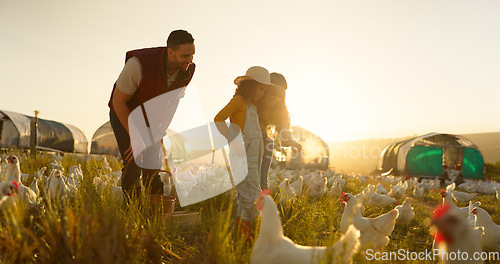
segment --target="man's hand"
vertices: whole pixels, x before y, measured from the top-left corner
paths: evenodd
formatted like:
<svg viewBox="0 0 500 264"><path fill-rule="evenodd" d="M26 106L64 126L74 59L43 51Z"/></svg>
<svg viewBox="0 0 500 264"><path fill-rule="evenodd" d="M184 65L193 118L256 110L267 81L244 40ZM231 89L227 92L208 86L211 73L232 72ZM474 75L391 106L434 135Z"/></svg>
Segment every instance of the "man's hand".
<svg viewBox="0 0 500 264"><path fill-rule="evenodd" d="M132 148L131 144L128 149L124 152L125 157L125 161L128 163L134 161L134 157L132 149Z"/></svg>

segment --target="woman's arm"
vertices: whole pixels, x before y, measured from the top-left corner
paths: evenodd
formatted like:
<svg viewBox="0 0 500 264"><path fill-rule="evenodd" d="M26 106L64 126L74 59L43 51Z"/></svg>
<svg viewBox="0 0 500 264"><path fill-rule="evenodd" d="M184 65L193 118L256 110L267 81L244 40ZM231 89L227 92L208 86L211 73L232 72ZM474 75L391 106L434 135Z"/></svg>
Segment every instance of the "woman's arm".
<svg viewBox="0 0 500 264"><path fill-rule="evenodd" d="M286 104L284 100L277 105L277 110L275 113L274 119L276 119L278 135L279 135L281 144L284 147L290 147L295 148L299 151L301 151L303 146L295 140L289 129L290 127L290 118L288 110Z"/></svg>

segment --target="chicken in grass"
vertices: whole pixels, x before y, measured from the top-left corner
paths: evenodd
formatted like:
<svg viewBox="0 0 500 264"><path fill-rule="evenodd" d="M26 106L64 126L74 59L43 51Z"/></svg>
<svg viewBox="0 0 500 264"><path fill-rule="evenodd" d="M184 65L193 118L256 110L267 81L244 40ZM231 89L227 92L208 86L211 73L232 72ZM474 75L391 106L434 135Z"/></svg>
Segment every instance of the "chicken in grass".
<svg viewBox="0 0 500 264"><path fill-rule="evenodd" d="M398 221L398 223L405 224L409 224L413 218L414 218L415 214L413 211L413 207L412 207L408 197L407 197L404 202L400 205L396 206L396 208L399 212L399 215L397 219Z"/></svg>
<svg viewBox="0 0 500 264"><path fill-rule="evenodd" d="M450 192L452 195L455 201L460 202L467 202L474 200L477 196L479 194L475 193L470 193L458 191L452 190Z"/></svg>
<svg viewBox="0 0 500 264"><path fill-rule="evenodd" d="M20 194L19 188L18 187L18 183L15 181L12 181L8 182L0 182L0 209L3 209L13 202L13 196L16 194Z"/></svg>
<svg viewBox="0 0 500 264"><path fill-rule="evenodd" d="M122 203L124 202L124 198L122 188L118 186L115 186L109 183L102 181L99 177L95 177L93 180L94 187L100 192L105 192L103 191L109 188L111 192L113 197L117 200Z"/></svg>
<svg viewBox="0 0 500 264"><path fill-rule="evenodd" d="M31 189L23 184L20 179L21 175L19 160L16 155L10 155L7 159L8 163L4 180L4 182L10 182L15 181L21 194L21 198L28 203L35 203L37 200L37 196L35 192Z"/></svg>
<svg viewBox="0 0 500 264"><path fill-rule="evenodd" d="M47 191L49 196L52 200L65 197L69 194L70 190L66 184L64 178L62 171L61 171L57 169L53 169L49 177L48 184L48 191Z"/></svg>
<svg viewBox="0 0 500 264"><path fill-rule="evenodd" d="M73 188L79 188L80 186L80 181L78 173L78 166L76 165L74 165L70 167L69 173L67 179L67 184Z"/></svg>
<svg viewBox="0 0 500 264"><path fill-rule="evenodd" d="M460 208L456 206L453 200L453 198L450 192L445 190L441 190L440 194L443 199L443 205L447 205L446 204L450 206L451 210L458 210L457 215L462 216L460 217L467 218L468 216L468 207L466 207Z"/></svg>
<svg viewBox="0 0 500 264"><path fill-rule="evenodd" d="M481 259L474 261L472 258L462 262L455 260L448 260L442 256L446 255L450 256L450 252L455 252L456 255L459 252L464 253L468 253L468 256L472 256L475 254L483 252L480 244L481 240L482 228L474 228L470 226L466 218L464 218L458 214L459 210L455 210L448 204L439 206L433 213L432 223L437 229L435 236L435 246L439 249L441 254L440 259L444 259L443 263L483 263Z"/></svg>
<svg viewBox="0 0 500 264"><path fill-rule="evenodd" d="M104 172L107 173L111 173L112 171L112 169L109 164L106 158L107 157L103 157L102 165L103 165L102 167Z"/></svg>
<svg viewBox="0 0 500 264"><path fill-rule="evenodd" d="M280 193L280 204L285 206L286 205L291 202L295 201L295 200L297 196L294 191L292 187L290 185L289 179L285 179L280 183L279 187Z"/></svg>
<svg viewBox="0 0 500 264"><path fill-rule="evenodd" d="M374 186L372 185L368 185L368 187L363 191L364 193L364 198L362 202L363 205L370 206L380 206L397 205L397 200L387 195L380 194L376 192L375 193Z"/></svg>
<svg viewBox="0 0 500 264"><path fill-rule="evenodd" d="M470 201L471 201L477 197L478 193L472 193L457 191L455 187L456 185L454 182L453 183L449 185L446 187L446 191L451 194L454 200L458 202L462 202L467 203Z"/></svg>
<svg viewBox="0 0 500 264"><path fill-rule="evenodd" d="M347 232L347 229L351 224L359 230L361 234L360 238L361 248L365 249L369 248L375 250L383 249L389 242L389 237L394 229L396 219L399 214L398 210L394 209L387 213L374 218L366 218L361 215L358 203L355 197L349 193L343 193L341 197L346 204L341 220L341 229L343 233Z"/></svg>
<svg viewBox="0 0 500 264"><path fill-rule="evenodd" d="M314 182L312 182L309 186L307 190L307 195L312 198L323 196L328 190L327 187L327 178L325 177L323 177Z"/></svg>
<svg viewBox="0 0 500 264"><path fill-rule="evenodd" d="M258 236L252 250L250 260L251 264L281 264L323 263L328 257L332 257L328 263L350 263L354 254L359 250L359 231L351 225L346 230L345 234L336 242L330 247L315 247L298 245L284 235L281 221L277 207L268 190L264 190L256 202L261 212L261 222Z"/></svg>
<svg viewBox="0 0 500 264"><path fill-rule="evenodd" d="M379 182L376 187L376 193L380 194L387 195L387 191Z"/></svg>
<svg viewBox="0 0 500 264"><path fill-rule="evenodd" d="M300 196L301 192L302 194L303 185L303 181L304 181L302 176L299 176L299 178L293 182L290 183L290 186L293 190L296 195L296 196Z"/></svg>
<svg viewBox="0 0 500 264"><path fill-rule="evenodd" d="M422 199L424 194L424 190L425 190L423 187L415 186L415 188L413 192L414 197L420 199Z"/></svg>
<svg viewBox="0 0 500 264"><path fill-rule="evenodd" d="M400 182L396 185L392 186L391 190L389 191L388 196L392 197L396 199L399 199L403 197L406 189L405 190L405 186Z"/></svg>
<svg viewBox="0 0 500 264"><path fill-rule="evenodd" d="M342 193L342 189L341 185L339 181L335 181L329 191L329 192L333 197L337 198Z"/></svg>
<svg viewBox="0 0 500 264"><path fill-rule="evenodd" d="M483 250L493 252L500 252L500 226L494 223L489 213L485 210L479 206L481 202L477 202L469 208L471 213L476 216L475 227L480 227L481 225L484 229L484 234L481 238L481 246Z"/></svg>

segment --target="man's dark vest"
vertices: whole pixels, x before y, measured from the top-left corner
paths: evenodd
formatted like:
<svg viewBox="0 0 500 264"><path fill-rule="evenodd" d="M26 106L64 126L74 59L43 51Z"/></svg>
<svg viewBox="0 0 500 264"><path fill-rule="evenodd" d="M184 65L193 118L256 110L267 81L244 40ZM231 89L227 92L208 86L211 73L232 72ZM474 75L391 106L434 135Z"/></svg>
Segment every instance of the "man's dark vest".
<svg viewBox="0 0 500 264"><path fill-rule="evenodd" d="M133 110L138 106L159 95L188 85L192 78L195 70L195 65L193 62L186 71L180 71L177 76L176 80L167 89L167 82L168 78L166 74L166 67L167 47L155 47L129 51L126 54L126 58L125 62L132 57L137 57L141 65L142 75L141 81L137 90L133 95L130 101L126 102L131 112ZM116 82L115 82L108 105L114 112L114 108L112 103L114 90L116 89Z"/></svg>

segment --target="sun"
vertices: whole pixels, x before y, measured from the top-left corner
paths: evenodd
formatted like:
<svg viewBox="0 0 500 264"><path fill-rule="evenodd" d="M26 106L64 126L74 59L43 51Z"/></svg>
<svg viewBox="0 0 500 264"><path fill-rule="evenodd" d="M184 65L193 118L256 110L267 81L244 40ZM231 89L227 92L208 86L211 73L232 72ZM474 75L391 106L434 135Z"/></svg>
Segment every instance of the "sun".
<svg viewBox="0 0 500 264"><path fill-rule="evenodd" d="M367 131L363 131L363 118L362 111L363 109L347 89L326 79L320 78L305 78L301 79L297 79L287 85L294 88L287 89L286 100L287 106L290 114L291 124L300 126L314 133L323 138L327 142L352 140L361 136Z"/></svg>

